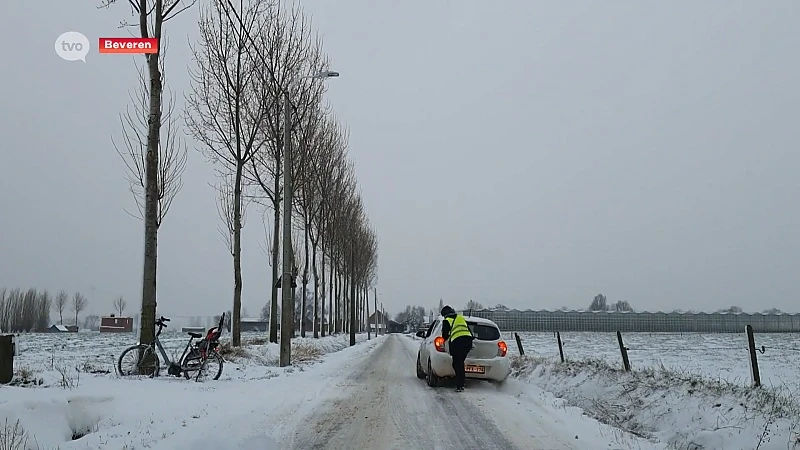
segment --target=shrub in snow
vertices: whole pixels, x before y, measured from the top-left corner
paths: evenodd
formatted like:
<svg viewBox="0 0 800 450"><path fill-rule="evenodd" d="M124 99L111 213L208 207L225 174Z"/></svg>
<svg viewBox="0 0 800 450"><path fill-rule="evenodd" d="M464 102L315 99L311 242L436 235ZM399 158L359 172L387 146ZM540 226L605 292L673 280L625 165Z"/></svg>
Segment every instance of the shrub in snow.
<svg viewBox="0 0 800 450"><path fill-rule="evenodd" d="M21 425L19 420L11 422L6 418L0 429L0 450L26 450L28 439L28 435L24 428Z"/></svg>
<svg viewBox="0 0 800 450"><path fill-rule="evenodd" d="M629 372L616 368L601 360L591 359L562 363L546 358L515 356L512 360L512 376L529 381L559 396L573 406L580 407L591 417L634 434L681 449L785 449L800 448L800 406L794 394L784 387L771 387L751 388L719 379L711 379L662 367Z"/></svg>

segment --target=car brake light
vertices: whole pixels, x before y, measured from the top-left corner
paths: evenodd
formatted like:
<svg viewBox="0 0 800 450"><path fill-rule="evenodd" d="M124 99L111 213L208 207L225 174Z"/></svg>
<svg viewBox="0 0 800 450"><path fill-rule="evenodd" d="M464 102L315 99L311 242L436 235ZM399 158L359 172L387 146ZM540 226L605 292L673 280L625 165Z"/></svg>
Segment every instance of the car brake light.
<svg viewBox="0 0 800 450"><path fill-rule="evenodd" d="M436 350L440 352L445 352L445 339L441 336L439 336L435 338L434 343Z"/></svg>
<svg viewBox="0 0 800 450"><path fill-rule="evenodd" d="M498 345L498 356L502 357L506 356L508 350L507 345L504 341L499 341L497 345Z"/></svg>

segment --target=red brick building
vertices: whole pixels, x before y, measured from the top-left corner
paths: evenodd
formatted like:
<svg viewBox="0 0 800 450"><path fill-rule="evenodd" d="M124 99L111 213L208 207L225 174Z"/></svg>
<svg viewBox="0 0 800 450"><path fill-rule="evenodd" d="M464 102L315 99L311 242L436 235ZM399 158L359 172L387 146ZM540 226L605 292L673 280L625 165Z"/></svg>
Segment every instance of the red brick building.
<svg viewBox="0 0 800 450"><path fill-rule="evenodd" d="M133 332L133 318L127 317L117 317L113 314L107 317L102 317L99 329L100 332Z"/></svg>

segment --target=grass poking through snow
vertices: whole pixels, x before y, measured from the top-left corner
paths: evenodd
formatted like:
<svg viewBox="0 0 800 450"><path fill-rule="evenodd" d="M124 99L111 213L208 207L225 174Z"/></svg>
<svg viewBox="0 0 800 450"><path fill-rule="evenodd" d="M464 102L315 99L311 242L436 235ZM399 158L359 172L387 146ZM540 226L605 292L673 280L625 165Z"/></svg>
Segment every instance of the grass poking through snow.
<svg viewBox="0 0 800 450"><path fill-rule="evenodd" d="M765 386L754 388L720 379L711 379L681 371L659 367L627 372L598 359L588 359L561 363L547 358L516 356L512 358L512 376L529 381L566 400L568 404L582 408L588 415L600 421L651 440L666 443L672 448L693 450L718 448L767 449L785 449L800 448L800 406L797 395L785 386Z"/></svg>

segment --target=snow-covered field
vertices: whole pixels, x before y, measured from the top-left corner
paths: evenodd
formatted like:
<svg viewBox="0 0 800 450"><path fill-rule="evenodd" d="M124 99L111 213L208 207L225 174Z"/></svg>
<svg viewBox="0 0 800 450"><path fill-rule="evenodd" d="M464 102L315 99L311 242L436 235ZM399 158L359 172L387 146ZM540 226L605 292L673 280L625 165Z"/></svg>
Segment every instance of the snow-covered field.
<svg viewBox="0 0 800 450"><path fill-rule="evenodd" d="M526 357L514 356L512 378L499 388L482 382L471 383L462 401L450 397L449 391L432 392L413 375L417 339L404 336L382 337L366 342L366 335L358 335L358 345L349 348L349 336L341 335L321 339L297 338L292 342L296 366L277 368L278 346L264 343L264 333L244 334L245 353L229 354L221 380L200 383L172 377L129 379L117 377L113 366L120 352L136 340L133 334L66 333L18 336L19 354L15 360L19 386L0 386L0 449L63 449L266 450L294 448L324 428L334 442L346 442L353 429L396 433L407 440L419 433L397 429L404 422L424 427L436 421L417 418L444 401L480 409L497 427L494 431L514 442L538 442L562 449L671 449L778 450L800 448L800 408L788 390L798 373L769 371L770 360L778 367L798 366L787 357L768 359L778 348L793 348L792 336L756 336L767 349L761 357L763 373L786 384L780 391L768 386L755 390L748 388L748 378L743 335L625 335L634 371L621 373L614 334L562 334L569 364L560 364L553 334L522 334ZM350 395L368 402L407 403L406 407L393 408L347 410ZM9 447L7 437L18 420L28 436L28 447ZM179 353L185 343L184 334L163 334L167 352ZM360 435L358 439L393 449L390 436L373 441ZM660 362L679 371L645 369ZM358 425L341 431L338 422L358 421ZM361 379L369 373L379 378L366 383ZM644 357L646 350L657 349L657 356ZM389 424L381 427L371 425L370 419ZM506 337L514 354L513 334ZM330 419L346 413L347 419ZM388 354L373 352L382 347ZM744 368L733 369L738 361ZM318 420L310 425L303 420Z"/></svg>
<svg viewBox="0 0 800 450"><path fill-rule="evenodd" d="M199 383L181 378L162 376L156 379L119 378L113 368L121 351L135 343L135 334L66 333L61 334L30 334L17 336L18 354L14 361L16 377L11 386L0 386L0 448L17 450L72 449L124 449L155 448L157 443L192 426L193 422L214 421L217 416L225 417L236 416L254 411L257 406L267 407L298 388L289 381L292 374L310 370L318 361L333 358L352 358L377 343L375 337L367 344L367 334L357 334L357 346L350 348L348 335L330 336L322 339L298 338L293 340L294 367L278 368L278 345L263 343L264 333L243 333L246 354L227 355L222 378ZM168 353L180 354L186 342L185 335L163 333L162 342ZM27 438L27 446L9 446L11 430L17 425L22 428Z"/></svg>
<svg viewBox="0 0 800 450"><path fill-rule="evenodd" d="M628 351L631 366L633 370L663 366L670 369L722 380L746 386L751 383L746 333L732 334L719 334L623 333L624 343ZM800 334L755 334L756 347L765 346L765 352L757 354L762 384L787 388L800 393ZM597 358L615 367L622 367L622 361L615 333L561 333L565 359L570 360L580 360L588 358ZM557 340L553 333L519 333L526 355L559 359ZM503 333L509 345L510 353L517 354L517 348L513 333Z"/></svg>
<svg viewBox="0 0 800 450"><path fill-rule="evenodd" d="M128 347L137 343L137 335L132 333L111 333L81 332L77 333L42 333L22 334L16 337L18 352L15 362L15 369L35 374L46 385L62 384L63 380L62 372L67 371L77 376L88 373L116 375L115 367L120 354ZM279 345L267 343L267 333L242 333L242 340L247 346L248 358L234 358L230 361L226 361L221 380L262 378L273 376L274 368L278 365ZM293 339L294 361L312 360L322 355L349 347L349 335L338 335L324 339L298 338ZM188 336L181 332L165 332L159 337L170 358L177 359L188 341ZM356 336L358 342L368 339L366 334L360 334ZM222 343L230 340L223 335ZM162 372L167 373L162 362Z"/></svg>
<svg viewBox="0 0 800 450"><path fill-rule="evenodd" d="M751 389L746 335L742 334L660 334L629 333L623 336L630 357L632 373L623 372L616 335L611 333L565 333L561 335L567 364L560 364L557 341L552 333L519 333L526 356L519 357L512 332L505 334L514 355L514 378L555 394L568 405L580 408L591 417L676 449L767 450L800 449L800 337L786 334L756 335L757 346L764 346L766 351L758 356L763 387Z"/></svg>

